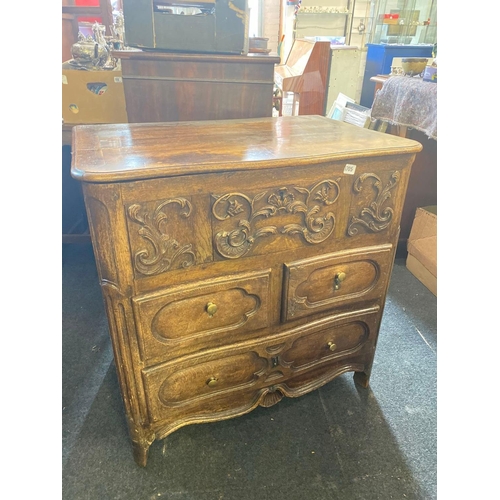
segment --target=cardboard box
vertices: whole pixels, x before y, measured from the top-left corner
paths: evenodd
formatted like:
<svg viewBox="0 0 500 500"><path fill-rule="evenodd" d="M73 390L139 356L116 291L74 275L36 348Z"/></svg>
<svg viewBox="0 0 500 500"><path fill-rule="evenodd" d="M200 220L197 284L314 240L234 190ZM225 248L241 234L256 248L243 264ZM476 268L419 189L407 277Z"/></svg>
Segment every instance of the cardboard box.
<svg viewBox="0 0 500 500"><path fill-rule="evenodd" d="M433 294L437 296L437 206L429 206L427 207L417 208L407 245L408 253L406 265L410 272L422 282Z"/></svg>
<svg viewBox="0 0 500 500"><path fill-rule="evenodd" d="M112 123L128 123L125 100L121 69L109 70L86 71L73 69L68 69L69 64L64 62L62 72L62 116L64 124L89 124Z"/></svg>

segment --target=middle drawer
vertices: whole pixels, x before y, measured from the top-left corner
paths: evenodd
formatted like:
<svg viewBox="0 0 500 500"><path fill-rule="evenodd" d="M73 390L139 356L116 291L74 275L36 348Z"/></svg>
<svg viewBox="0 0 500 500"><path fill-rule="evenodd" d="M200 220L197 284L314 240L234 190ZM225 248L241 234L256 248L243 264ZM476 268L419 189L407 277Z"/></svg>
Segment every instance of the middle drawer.
<svg viewBox="0 0 500 500"><path fill-rule="evenodd" d="M209 347L212 348L224 342L241 340L240 334L270 326L270 283L271 269L259 271L217 278L174 287L164 291L141 295L132 299L142 358L150 364L156 360L163 360Z"/></svg>

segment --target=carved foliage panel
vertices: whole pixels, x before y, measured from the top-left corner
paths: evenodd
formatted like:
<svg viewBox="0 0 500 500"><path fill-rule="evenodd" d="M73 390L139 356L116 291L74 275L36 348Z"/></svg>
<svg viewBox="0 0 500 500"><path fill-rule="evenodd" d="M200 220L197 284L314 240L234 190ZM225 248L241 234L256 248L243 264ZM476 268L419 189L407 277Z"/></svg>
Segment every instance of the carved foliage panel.
<svg viewBox="0 0 500 500"><path fill-rule="evenodd" d="M352 186L350 215L347 226L347 236L354 236L364 234L374 234L387 231L394 227L394 220L398 211L396 206L398 198L398 193L401 187L401 172L397 170L392 170L383 172L367 171L355 176Z"/></svg>
<svg viewBox="0 0 500 500"><path fill-rule="evenodd" d="M338 201L340 194L340 177L322 179L311 185L283 184L279 186L250 192L245 190L226 192L212 195L212 217L214 248L218 259L237 259L246 255L256 255L271 251L279 251L303 245L315 245L323 242L332 237L337 223Z"/></svg>
<svg viewBox="0 0 500 500"><path fill-rule="evenodd" d="M132 264L137 277L153 276L168 271L187 268L196 264L199 259L197 255L194 226L195 209L190 197L176 197L153 201L131 203L125 207L131 250Z"/></svg>

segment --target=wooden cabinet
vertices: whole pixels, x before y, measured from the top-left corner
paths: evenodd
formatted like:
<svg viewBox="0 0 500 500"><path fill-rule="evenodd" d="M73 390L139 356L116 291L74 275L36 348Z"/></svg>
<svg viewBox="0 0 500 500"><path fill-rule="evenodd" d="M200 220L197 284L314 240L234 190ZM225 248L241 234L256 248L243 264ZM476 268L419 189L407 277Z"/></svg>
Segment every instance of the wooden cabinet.
<svg viewBox="0 0 500 500"><path fill-rule="evenodd" d="M149 446L184 425L241 416L258 406L272 406L285 396L294 398L317 388L344 372L355 372L355 380L364 387L368 384L399 232L400 219L412 162L421 145L414 141L361 128L318 116L289 117L178 123L75 126L72 175L82 183L96 260L135 459L139 465L146 465Z"/></svg>
<svg viewBox="0 0 500 500"><path fill-rule="evenodd" d="M280 61L277 56L262 54L232 55L175 53L144 51L117 51L112 54L121 60L121 64L128 120L131 123L230 119L264 117L272 117L274 74L274 66Z"/></svg>

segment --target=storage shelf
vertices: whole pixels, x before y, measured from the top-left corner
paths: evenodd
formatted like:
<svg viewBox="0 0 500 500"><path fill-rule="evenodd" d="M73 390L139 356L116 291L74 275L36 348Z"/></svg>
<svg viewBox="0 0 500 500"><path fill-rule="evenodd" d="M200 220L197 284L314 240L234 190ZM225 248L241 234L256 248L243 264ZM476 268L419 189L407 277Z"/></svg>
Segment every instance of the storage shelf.
<svg viewBox="0 0 500 500"><path fill-rule="evenodd" d="M338 15L347 16L351 14L349 12L345 13L324 12L303 12L299 11L297 14L297 16L312 15Z"/></svg>

